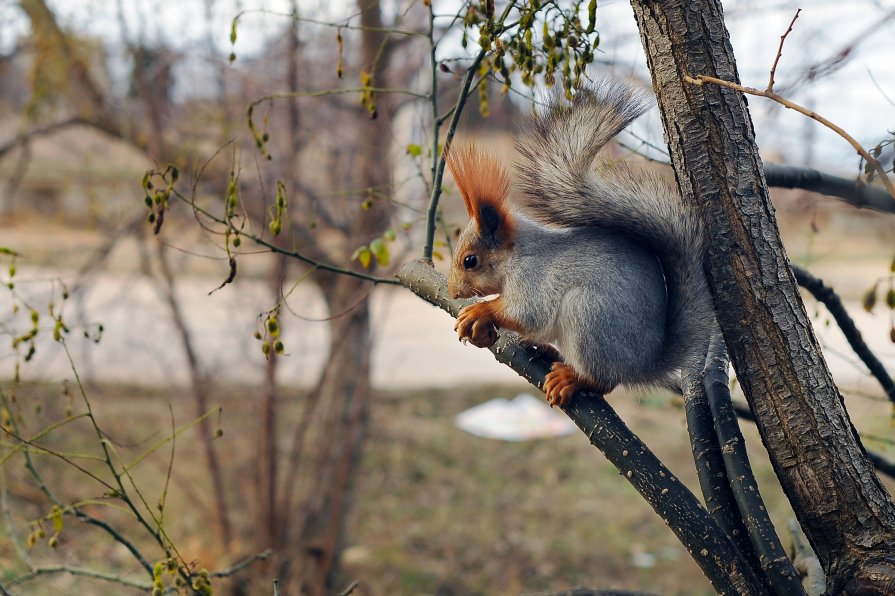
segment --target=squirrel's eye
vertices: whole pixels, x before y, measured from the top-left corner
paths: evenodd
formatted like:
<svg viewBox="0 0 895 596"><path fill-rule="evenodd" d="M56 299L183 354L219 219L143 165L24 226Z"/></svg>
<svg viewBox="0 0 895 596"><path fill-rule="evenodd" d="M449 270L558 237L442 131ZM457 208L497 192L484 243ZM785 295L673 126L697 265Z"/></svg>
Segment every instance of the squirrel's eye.
<svg viewBox="0 0 895 596"><path fill-rule="evenodd" d="M466 256L463 260L463 265L465 269L471 269L476 267L478 263L477 255L471 254Z"/></svg>

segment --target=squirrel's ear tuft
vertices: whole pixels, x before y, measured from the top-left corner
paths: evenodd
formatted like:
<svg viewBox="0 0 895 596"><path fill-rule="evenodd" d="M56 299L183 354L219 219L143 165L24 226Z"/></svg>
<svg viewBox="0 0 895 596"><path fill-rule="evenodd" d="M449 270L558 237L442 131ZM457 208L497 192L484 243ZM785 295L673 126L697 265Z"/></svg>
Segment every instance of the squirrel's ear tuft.
<svg viewBox="0 0 895 596"><path fill-rule="evenodd" d="M482 209L487 204L506 225L508 213L507 198L510 184L508 174L495 158L482 152L472 144L467 146L457 148L450 146L445 148L445 158L466 205L469 216L475 218L482 231L488 227L481 219Z"/></svg>
<svg viewBox="0 0 895 596"><path fill-rule="evenodd" d="M500 232L504 222L504 216L489 203L484 203L479 208L476 218L480 232L484 236L491 238L495 240L499 240L501 235Z"/></svg>

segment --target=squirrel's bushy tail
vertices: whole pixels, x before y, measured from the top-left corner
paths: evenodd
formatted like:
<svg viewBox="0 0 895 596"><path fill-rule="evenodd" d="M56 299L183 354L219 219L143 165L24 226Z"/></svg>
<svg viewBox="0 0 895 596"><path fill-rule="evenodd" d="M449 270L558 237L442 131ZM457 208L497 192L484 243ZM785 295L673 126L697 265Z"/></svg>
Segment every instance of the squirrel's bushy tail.
<svg viewBox="0 0 895 596"><path fill-rule="evenodd" d="M556 96L544 112L532 116L516 145L522 160L516 165L522 191L515 201L525 212L538 221L563 227L597 227L618 232L652 249L662 265L665 274L668 298L665 362L656 362L657 376L676 368L698 363L715 323L713 305L702 268L704 245L701 225L695 213L683 204L673 180L648 170L632 170L622 163L594 163L598 151L647 108L644 96L623 83L609 82L579 90L571 104Z"/></svg>

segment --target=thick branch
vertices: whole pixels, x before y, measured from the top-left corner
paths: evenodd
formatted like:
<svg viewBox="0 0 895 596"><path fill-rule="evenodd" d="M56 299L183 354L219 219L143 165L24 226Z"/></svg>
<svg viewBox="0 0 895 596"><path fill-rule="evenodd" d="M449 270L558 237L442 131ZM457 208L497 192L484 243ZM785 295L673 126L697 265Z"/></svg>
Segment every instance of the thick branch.
<svg viewBox="0 0 895 596"><path fill-rule="evenodd" d="M807 190L836 198L859 208L867 208L886 213L895 213L895 202L885 190L877 186L866 185L860 181L831 175L811 168L788 166L769 163L765 163L764 168L766 180L770 187L795 188Z"/></svg>
<svg viewBox="0 0 895 596"><path fill-rule="evenodd" d="M698 479L706 507L709 513L725 534L729 536L757 575L761 575L761 565L751 542L743 519L737 506L728 478L728 473L722 454L703 380L704 372L700 366L698 371L684 371L683 382L684 409L686 417L688 433Z"/></svg>
<svg viewBox="0 0 895 596"><path fill-rule="evenodd" d="M579 393L563 410L656 511L684 545L718 592L745 594L763 592L762 585L737 551L730 539L721 531L695 497L655 456L647 447L624 423L600 394ZM444 276L434 270L429 261L421 260L406 264L398 274L402 284L422 298L455 316L468 301L457 301L449 299ZM498 361L509 366L534 385L540 388L551 363L538 352L521 346L512 334L504 333L491 350Z"/></svg>
<svg viewBox="0 0 895 596"><path fill-rule="evenodd" d="M711 340L704 383L705 389L722 455L727 476L739 512L745 522L749 540L759 556L761 567L775 592L779 594L804 594L799 575L783 549L763 501L746 452L745 445L732 404L728 383L728 361L725 344L718 335Z"/></svg>

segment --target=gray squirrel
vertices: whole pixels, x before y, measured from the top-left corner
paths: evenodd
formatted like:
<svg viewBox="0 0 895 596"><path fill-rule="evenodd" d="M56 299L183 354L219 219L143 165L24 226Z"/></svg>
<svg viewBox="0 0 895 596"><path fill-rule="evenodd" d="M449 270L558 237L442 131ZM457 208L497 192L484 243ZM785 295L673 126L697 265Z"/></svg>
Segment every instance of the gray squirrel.
<svg viewBox="0 0 895 596"><path fill-rule="evenodd" d="M677 370L698 363L714 327L714 308L703 270L704 240L697 215L683 204L673 181L649 171L630 168L622 163L594 163L599 150L646 109L644 98L624 83L610 82L579 90L570 104L556 96L542 114L532 115L517 142L516 191L510 202L510 176L494 158L473 147L450 147L445 156L471 218L458 239L447 286L453 299L500 294L496 299L471 304L460 311L455 327L460 339L485 348L497 342L497 328L518 332L523 342L538 346L554 362L543 386L550 405L564 405L578 389L607 393L618 385L674 385Z"/></svg>

